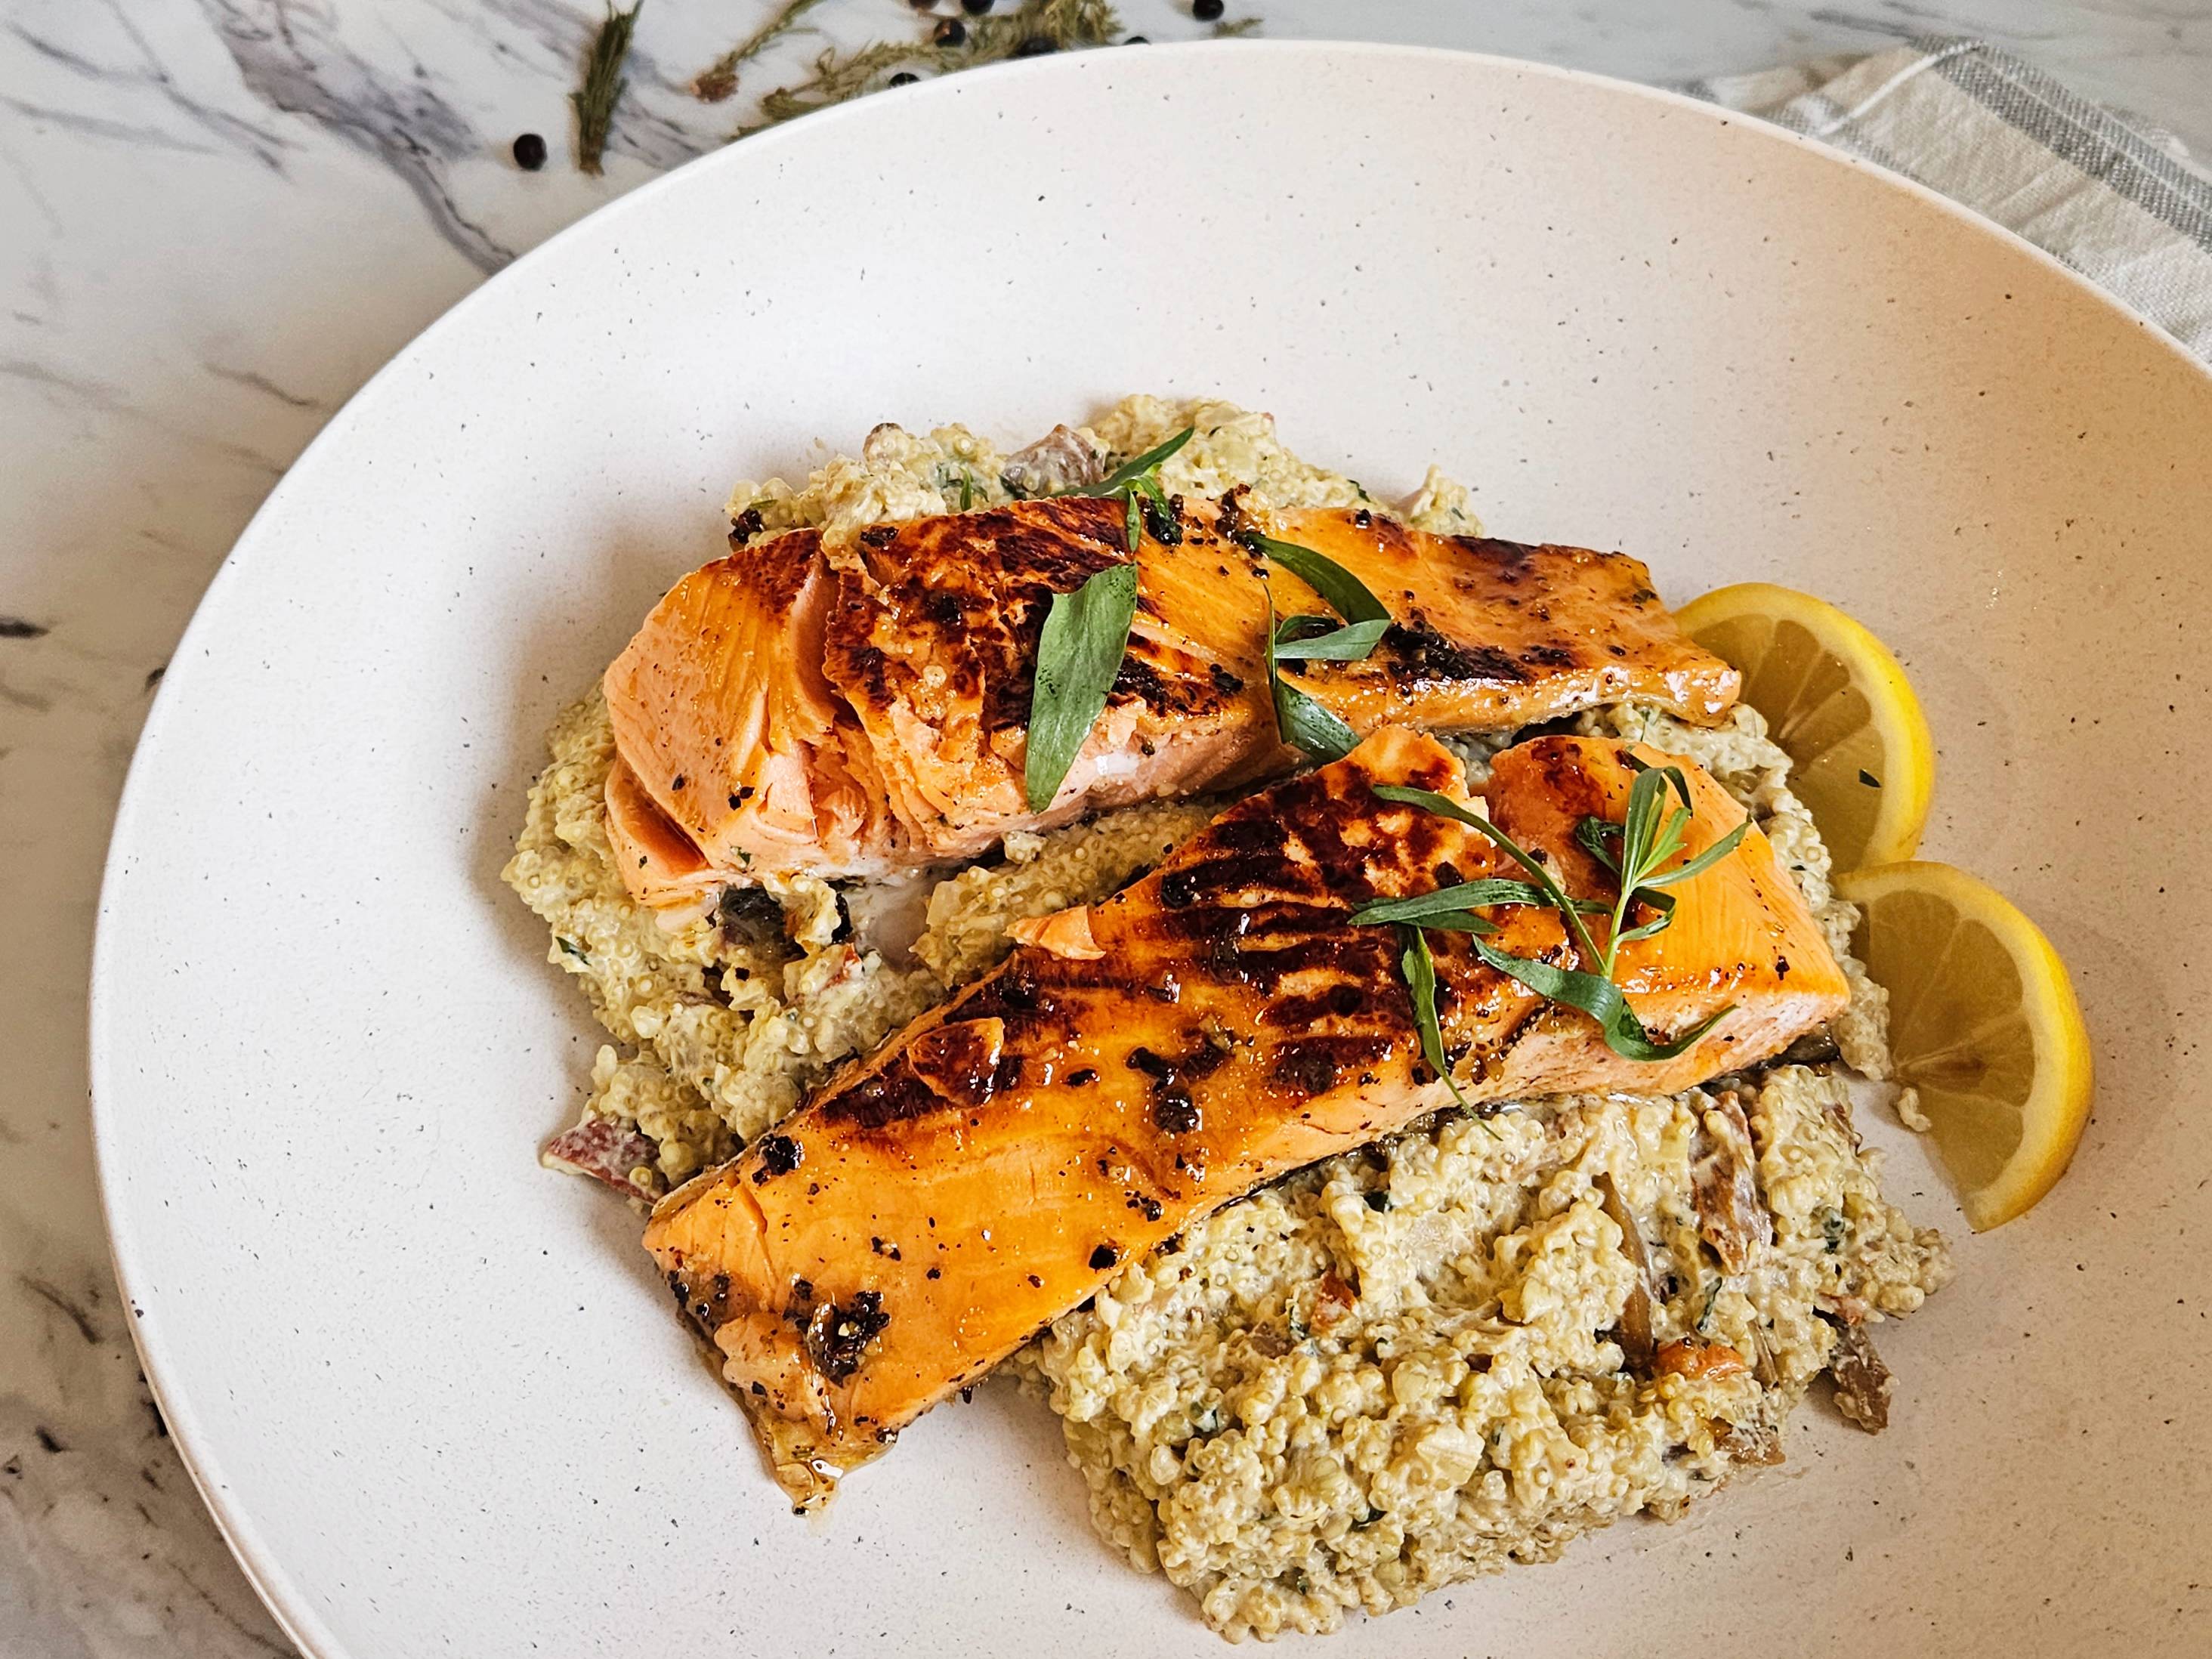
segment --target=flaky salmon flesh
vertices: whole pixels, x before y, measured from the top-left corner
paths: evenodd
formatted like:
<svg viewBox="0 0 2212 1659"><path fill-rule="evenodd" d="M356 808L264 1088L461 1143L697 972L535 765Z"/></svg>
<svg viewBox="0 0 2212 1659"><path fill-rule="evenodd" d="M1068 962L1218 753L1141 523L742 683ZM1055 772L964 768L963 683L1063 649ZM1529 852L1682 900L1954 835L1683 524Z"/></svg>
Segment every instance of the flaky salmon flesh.
<svg viewBox="0 0 2212 1659"><path fill-rule="evenodd" d="M1633 696L1701 723L1724 716L1738 692L1737 672L1681 635L1639 562L1623 555L1422 532L1363 509L1251 514L1234 497L1179 507L1170 543L1146 530L1132 556L1121 501L1066 496L866 529L842 548L805 529L744 545L678 582L604 676L618 756L607 786L610 836L632 895L665 912L701 908L720 885L775 873L863 878L981 855L1011 831L1044 829L1101 808L1233 786L1290 770L1298 757L1278 739L1263 659L1267 617L1326 611L1307 585L1231 538L1248 527L1321 552L1357 574L1390 611L1395 624L1365 660L1289 664L1285 675L1364 735L1391 722L1446 732L1506 731ZM1030 811L1024 790L1025 737L1039 635L1053 598L1133 556L1140 573L1138 617L1109 699L1046 811Z"/></svg>
<svg viewBox="0 0 2212 1659"><path fill-rule="evenodd" d="M1036 922L1002 966L827 1082L802 1108L728 1164L667 1195L654 1211L644 1241L685 1310L712 1339L783 1487L812 1504L931 1406L978 1376L1191 1220L1287 1171L1370 1141L1451 1102L1448 1085L1425 1066L1396 927L1350 923L1358 906L1520 869L1480 831L1373 793L1386 783L1468 797L1460 762L1431 738L1390 725L1340 761L1247 797L1120 895ZM1640 1063L1613 1054L1591 1021L1483 963L1462 933L1432 933L1443 1043L1465 1098L1486 1103L1568 1091L1674 1091L1769 1056L1845 1006L1846 983L1797 890L1755 826L1731 854L1676 887L1671 928L1622 945L1614 975L1655 1038L1733 1009L1678 1058ZM1571 894L1610 902L1613 877L1575 839L1583 817L1620 821L1636 770L1621 744L1554 735L1502 752L1484 794L1492 820L1547 861ZM1490 909L1495 948L1560 966L1578 961L1557 911L1516 904ZM1692 794L1685 856L1710 847L1743 821L1743 810L1695 765L1678 760Z"/></svg>

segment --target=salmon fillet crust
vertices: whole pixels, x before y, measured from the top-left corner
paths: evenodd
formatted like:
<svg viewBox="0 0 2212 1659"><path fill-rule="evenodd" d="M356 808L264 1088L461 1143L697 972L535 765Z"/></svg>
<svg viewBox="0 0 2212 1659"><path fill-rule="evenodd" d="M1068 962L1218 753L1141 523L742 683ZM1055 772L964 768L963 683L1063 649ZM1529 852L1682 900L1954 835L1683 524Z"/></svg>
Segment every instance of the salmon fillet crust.
<svg viewBox="0 0 2212 1659"><path fill-rule="evenodd" d="M1424 1061L1395 927L1351 926L1354 908L1516 869L1487 837L1442 817L1376 796L1375 784L1399 784L1468 799L1460 763L1431 738L1386 726L1345 760L1274 786L1233 806L1149 875L1109 900L1041 921L1001 967L827 1082L804 1107L732 1162L670 1194L655 1208L644 1240L684 1310L712 1339L781 1485L801 1504L818 1502L930 1406L979 1376L1190 1221L1290 1170L1376 1139L1453 1099ZM1638 1063L1612 1053L1591 1023L1480 962L1462 934L1433 934L1443 1048L1465 1099L1491 1103L1570 1091L1670 1093L1765 1058L1845 1006L1846 981L1797 890L1755 826L1732 854L1679 887L1670 929L1623 945L1616 975L1648 1029L1662 1036L1733 1006L1713 1030L1674 1060ZM1488 814L1583 897L1611 899L1610 877L1574 839L1583 816L1620 819L1635 771L1626 744L1558 735L1499 754L1486 793ZM1492 909L1495 947L1561 966L1577 955L1553 911L1516 905ZM1684 856L1711 846L1745 817L1715 781L1684 761L1693 807Z"/></svg>
<svg viewBox="0 0 2212 1659"><path fill-rule="evenodd" d="M1633 696L1703 723L1720 719L1735 701L1738 675L1680 634L1640 562L1620 554L1420 532L1365 508L1256 514L1234 492L1219 502L1178 502L1172 522L1148 526L1132 554L1120 501L1068 495L869 528L840 548L807 529L750 544L687 576L662 600L604 678L620 760L608 783L609 832L632 895L664 911L699 908L717 885L773 873L860 878L981 855L1012 831L1046 829L1099 809L1227 787L1290 770L1298 758L1277 738L1262 653L1267 617L1327 609L1304 581L1248 550L1237 538L1255 531L1320 551L1359 576L1391 611L1395 624L1365 660L1291 664L1285 675L1364 734L1391 722L1442 731L1506 731ZM1108 702L1047 810L1031 811L1024 791L1026 729L1039 634L1053 598L1133 557L1139 569L1139 614Z"/></svg>

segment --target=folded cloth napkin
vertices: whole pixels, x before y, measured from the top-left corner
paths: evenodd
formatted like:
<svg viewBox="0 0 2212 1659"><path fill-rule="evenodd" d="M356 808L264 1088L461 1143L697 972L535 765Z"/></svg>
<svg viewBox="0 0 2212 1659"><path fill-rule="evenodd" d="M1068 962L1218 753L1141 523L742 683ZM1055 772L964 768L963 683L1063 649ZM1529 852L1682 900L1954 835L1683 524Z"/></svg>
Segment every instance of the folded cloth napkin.
<svg viewBox="0 0 2212 1659"><path fill-rule="evenodd" d="M2160 325L2199 357L2212 362L2212 177L2197 169L2176 139L2074 94L2050 76L1978 40L1917 37L1897 47L1863 57L1831 58L1764 72L1690 82L1682 90L1806 134L1902 173L2017 233Z"/></svg>

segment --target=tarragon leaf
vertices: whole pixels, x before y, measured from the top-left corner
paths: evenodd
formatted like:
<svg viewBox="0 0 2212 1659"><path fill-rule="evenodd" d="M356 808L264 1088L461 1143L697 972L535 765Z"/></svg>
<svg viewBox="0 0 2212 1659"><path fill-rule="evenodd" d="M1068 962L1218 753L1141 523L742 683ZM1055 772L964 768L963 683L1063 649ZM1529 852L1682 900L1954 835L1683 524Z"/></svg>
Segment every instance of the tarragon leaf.
<svg viewBox="0 0 2212 1659"><path fill-rule="evenodd" d="M1379 623L1387 627L1391 619L1389 611L1355 574L1317 551L1250 531L1239 538L1240 543L1280 565L1301 579L1349 623Z"/></svg>
<svg viewBox="0 0 2212 1659"><path fill-rule="evenodd" d="M1609 978L1529 959L1492 947L1478 937L1472 946L1482 961L1549 1000L1577 1008L1595 1021L1609 1049L1624 1057L1642 1062L1674 1058L1690 1048L1734 1009L1732 1003L1669 1042L1654 1042L1638 1020L1620 988Z"/></svg>
<svg viewBox="0 0 2212 1659"><path fill-rule="evenodd" d="M1158 467L1183 447L1194 436L1194 428L1186 428L1154 448L1133 458L1096 483L1071 486L1056 493L1068 496L1121 499L1125 507L1124 530L1127 550L1133 555L1138 550L1145 521L1145 507L1147 501L1164 515L1169 512L1168 499L1156 477Z"/></svg>
<svg viewBox="0 0 2212 1659"><path fill-rule="evenodd" d="M1469 911L1446 910L1430 913L1421 917L1419 925L1427 930L1486 935L1497 933L1497 925L1488 919Z"/></svg>
<svg viewBox="0 0 2212 1659"><path fill-rule="evenodd" d="M1661 826L1668 780L1662 770L1648 768L1638 772L1631 786L1620 830L1619 872L1625 885L1632 887L1654 861L1650 855Z"/></svg>
<svg viewBox="0 0 2212 1659"><path fill-rule="evenodd" d="M1279 629L1274 653L1279 660L1321 660L1354 661L1368 657L1390 624L1387 619L1352 623L1301 637L1285 637ZM1292 617L1291 623L1308 619Z"/></svg>
<svg viewBox="0 0 2212 1659"><path fill-rule="evenodd" d="M1574 834L1577 844L1616 876L1620 872L1618 849L1622 826L1596 816L1584 816L1577 823Z"/></svg>
<svg viewBox="0 0 2212 1659"><path fill-rule="evenodd" d="M1285 681L1279 672L1276 622L1270 599L1266 638L1266 667L1280 738L1321 764L1334 762L1350 753L1359 739L1346 722L1308 694Z"/></svg>
<svg viewBox="0 0 2212 1659"><path fill-rule="evenodd" d="M1550 871L1486 817L1438 793L1400 786L1370 785L1371 793L1389 801L1415 805L1480 831L1531 874L1547 902L1564 914L1588 960L1595 962L1603 959L1580 917L1586 908L1571 898L1560 887Z"/></svg>
<svg viewBox="0 0 2212 1659"><path fill-rule="evenodd" d="M1054 595L1041 632L1026 741L1024 788L1030 810L1042 812L1051 805L1075 757L1104 706L1126 652L1138 597L1138 570L1134 563L1121 563L1096 572L1073 592Z"/></svg>
<svg viewBox="0 0 2212 1659"><path fill-rule="evenodd" d="M1133 458L1095 484L1073 487L1062 493L1073 495L1103 496L1116 495L1146 480L1164 463L1183 447L1194 434L1194 428L1187 427L1152 449Z"/></svg>
<svg viewBox="0 0 2212 1659"><path fill-rule="evenodd" d="M1644 889L1670 886L1689 879L1708 869L1734 852L1752 826L1747 817L1726 835L1675 869L1645 876L1643 884Z"/></svg>
<svg viewBox="0 0 2212 1659"><path fill-rule="evenodd" d="M1498 878L1479 878L1401 899L1374 901L1354 910L1348 920L1358 925L1419 921L1433 927L1427 918L1437 915L1505 904L1549 905L1550 897L1532 884ZM1575 902L1588 913L1602 913L1605 908L1587 901Z"/></svg>
<svg viewBox="0 0 2212 1659"><path fill-rule="evenodd" d="M1437 984L1433 957L1425 934L1419 927L1407 927L1401 929L1403 945L1401 967L1411 996L1424 1059L1431 1070L1445 1081L1455 1102L1464 1108L1467 1103L1450 1073L1444 1054L1436 1000Z"/></svg>

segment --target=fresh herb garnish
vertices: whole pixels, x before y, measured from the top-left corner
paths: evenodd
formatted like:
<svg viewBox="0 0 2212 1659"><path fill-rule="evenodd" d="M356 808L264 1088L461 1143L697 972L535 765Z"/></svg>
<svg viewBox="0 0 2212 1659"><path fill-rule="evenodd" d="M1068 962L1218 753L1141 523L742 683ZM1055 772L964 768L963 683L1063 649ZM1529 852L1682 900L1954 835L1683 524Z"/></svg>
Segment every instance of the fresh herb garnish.
<svg viewBox="0 0 2212 1659"><path fill-rule="evenodd" d="M1129 552L1135 554L1148 516L1158 526L1174 522L1169 498L1158 479L1158 468L1191 440L1195 428L1187 427L1156 447L1129 460L1096 484L1072 486L1057 493L1062 495L1121 500L1125 508L1125 536Z"/></svg>
<svg viewBox="0 0 2212 1659"><path fill-rule="evenodd" d="M1617 896L1611 907L1570 897L1545 865L1486 817L1437 793L1386 785L1370 786L1379 798L1419 807L1479 830L1530 874L1532 883L1477 881L1409 899L1378 902L1353 912L1352 921L1468 932L1478 958L1552 1001L1576 1008L1591 1018L1613 1052L1639 1062L1668 1059L1685 1052L1734 1010L1732 1003L1668 1042L1654 1042L1613 977L1622 944L1657 935L1672 924L1675 901L1666 890L1700 874L1734 852L1750 827L1748 815L1725 836L1672 870L1662 867L1682 852L1692 811L1688 781L1678 766L1651 767L1626 750L1622 757L1637 773L1620 823L1588 816L1577 824L1576 841L1616 876ZM1564 968L1500 950L1480 936L1496 930L1470 912L1474 907L1503 903L1537 903L1560 912L1589 970ZM1583 916L1603 914L1608 920L1605 947L1601 951ZM1408 971L1419 1021L1436 1019L1433 1004L1423 1009L1421 983ZM1649 913L1647 921L1631 925L1638 906ZM1671 787L1682 805L1671 807L1666 796ZM1520 890L1509 897L1487 895L1507 889Z"/></svg>
<svg viewBox="0 0 2212 1659"><path fill-rule="evenodd" d="M1280 738L1317 763L1325 763L1344 757L1358 744L1358 736L1344 720L1303 690L1284 680L1279 671L1283 623L1279 625L1270 598L1267 611L1265 648L1267 673Z"/></svg>
<svg viewBox="0 0 2212 1659"><path fill-rule="evenodd" d="M570 99L578 119L577 163L580 171L592 175L601 174L604 149L611 131L613 112L628 85L622 72L642 0L638 0L626 13L610 9L600 26L588 57L581 85Z"/></svg>
<svg viewBox="0 0 2212 1659"><path fill-rule="evenodd" d="M1249 530L1237 538L1239 544L1280 565L1301 579L1349 623L1378 623L1387 627L1391 620L1390 612L1357 575L1338 562L1313 550Z"/></svg>
<svg viewBox="0 0 2212 1659"><path fill-rule="evenodd" d="M1265 664L1281 739L1322 764L1340 758L1356 746L1358 736L1345 721L1301 689L1285 683L1279 672L1280 662L1308 660L1357 661L1370 655L1392 623L1389 611L1353 573L1316 550L1248 530L1233 536L1239 544L1278 563L1307 583L1344 620L1340 626L1324 617L1304 612L1278 621L1270 592Z"/></svg>
<svg viewBox="0 0 2212 1659"><path fill-rule="evenodd" d="M1477 908L1507 904L1544 905L1552 902L1544 891L1532 884L1500 878L1480 878L1405 898L1375 902L1354 910L1350 919L1355 924L1416 922L1426 927L1443 926L1432 918L1470 911ZM1570 899L1576 908L1586 914L1605 914L1609 908L1595 901ZM1486 923L1479 928L1459 928L1453 931L1490 933L1495 928Z"/></svg>
<svg viewBox="0 0 2212 1659"><path fill-rule="evenodd" d="M1361 660L1370 655L1390 624L1387 619L1334 626L1326 617L1300 614L1283 620L1277 627L1276 656L1281 660Z"/></svg>
<svg viewBox="0 0 2212 1659"><path fill-rule="evenodd" d="M1401 970L1411 994L1423 1056L1431 1071L1444 1080L1455 1102L1463 1108L1468 1104L1459 1091L1444 1054L1437 1004L1437 984L1433 957L1424 929L1408 925L1399 929L1403 946L1401 961Z"/></svg>
<svg viewBox="0 0 2212 1659"><path fill-rule="evenodd" d="M1042 812L1051 804L1106 701L1126 652L1138 597L1138 568L1133 562L1113 565L1095 573L1072 592L1054 594L1041 631L1026 741L1024 788L1030 810Z"/></svg>

